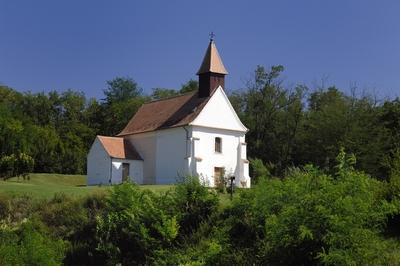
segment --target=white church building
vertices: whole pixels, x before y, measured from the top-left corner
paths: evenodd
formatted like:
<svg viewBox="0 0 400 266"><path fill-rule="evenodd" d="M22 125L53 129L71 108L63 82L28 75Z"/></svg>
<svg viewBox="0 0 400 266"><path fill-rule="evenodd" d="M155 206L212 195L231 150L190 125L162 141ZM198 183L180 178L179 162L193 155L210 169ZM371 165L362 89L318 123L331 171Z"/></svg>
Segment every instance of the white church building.
<svg viewBox="0 0 400 266"><path fill-rule="evenodd" d="M215 42L211 39L199 71L196 73L199 77L199 90L193 92L165 99L153 101L142 105L123 130L116 137L97 136L88 154L87 163L87 185L110 184L117 184L129 179L138 184L171 184L176 182L180 177L188 175L198 176L205 185L213 188L223 175L229 177L234 176L236 187L250 187L249 164L246 155L246 148L245 135L248 130L242 123L233 108L224 90L224 79L227 72L218 53Z"/></svg>

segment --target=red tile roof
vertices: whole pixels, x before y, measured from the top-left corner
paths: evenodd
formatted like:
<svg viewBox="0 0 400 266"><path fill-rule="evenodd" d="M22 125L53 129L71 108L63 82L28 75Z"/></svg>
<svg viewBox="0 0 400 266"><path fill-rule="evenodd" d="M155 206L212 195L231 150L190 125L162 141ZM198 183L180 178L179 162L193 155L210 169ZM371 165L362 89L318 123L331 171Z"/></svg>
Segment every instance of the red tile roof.
<svg viewBox="0 0 400 266"><path fill-rule="evenodd" d="M123 138L119 137L118 137L97 136L103 146L110 157L121 159L142 160L143 160L132 144L127 140Z"/></svg>
<svg viewBox="0 0 400 266"><path fill-rule="evenodd" d="M177 127L187 125L195 119L207 103L211 96L202 98L198 97L197 91L178 96L160 100L150 102L142 105L123 130L117 136L122 136L146 132L169 128Z"/></svg>

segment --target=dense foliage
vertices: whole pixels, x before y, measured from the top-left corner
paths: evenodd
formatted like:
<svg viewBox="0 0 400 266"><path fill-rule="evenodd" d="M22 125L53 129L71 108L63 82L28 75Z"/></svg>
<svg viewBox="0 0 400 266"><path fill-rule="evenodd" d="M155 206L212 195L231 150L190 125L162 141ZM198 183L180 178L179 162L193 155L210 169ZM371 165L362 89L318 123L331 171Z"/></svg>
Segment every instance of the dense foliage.
<svg viewBox="0 0 400 266"><path fill-rule="evenodd" d="M105 98L100 100L86 98L82 92L70 90L61 93L54 91L47 93L33 93L29 92L21 93L8 87L0 85L0 177L6 177L20 175L26 172L40 172L74 174L84 173L86 168L86 157L89 149L96 135L114 135L119 133L142 104L147 101L176 95L197 89L197 84L193 79L182 85L181 91L162 89L155 89L152 95L145 95L134 80L130 78L119 77L107 82L107 87L103 90Z"/></svg>
<svg viewBox="0 0 400 266"><path fill-rule="evenodd" d="M284 86L280 77L283 70L283 66L274 66L269 70L259 65L256 70L253 78L246 89L234 91L230 97L231 101L244 124L250 129L246 136L248 144L248 153L250 157L261 159L273 175L282 176L287 168L311 163L318 166L324 170L330 170L335 163L335 157L341 146L357 156L356 169L362 170L378 178L388 178L394 160L394 156L399 148L400 140L399 136L400 103L399 99L379 101L373 96L369 96L364 93L358 96L354 88L351 94L347 95L335 87L320 87L312 90L302 85L298 85L293 88L288 88Z"/></svg>
<svg viewBox="0 0 400 266"><path fill-rule="evenodd" d="M196 178L190 177L168 192L156 193L141 189L137 185L128 183L112 187L110 193L90 196L86 198L71 198L64 195L57 195L45 202L22 198L1 196L0 201L0 265L57 265L61 263L68 265L398 265L400 261L400 231L400 193L399 176L393 176L390 182L380 181L354 169L354 156L346 156L343 151L337 157L337 162L332 174L327 174L310 164L302 169L292 168L284 179L273 178L269 175L259 176L259 183L255 188L237 191L232 202L221 204L217 192L202 186Z"/></svg>

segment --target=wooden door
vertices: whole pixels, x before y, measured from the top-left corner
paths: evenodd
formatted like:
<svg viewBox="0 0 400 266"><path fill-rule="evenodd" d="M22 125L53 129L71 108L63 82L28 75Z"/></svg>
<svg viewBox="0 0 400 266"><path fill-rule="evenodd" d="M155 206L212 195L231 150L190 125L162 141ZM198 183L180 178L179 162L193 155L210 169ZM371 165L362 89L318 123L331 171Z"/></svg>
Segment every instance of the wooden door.
<svg viewBox="0 0 400 266"><path fill-rule="evenodd" d="M224 173L224 168L222 167L214 167L214 185L216 186L220 184L222 181L223 183Z"/></svg>
<svg viewBox="0 0 400 266"><path fill-rule="evenodd" d="M128 181L129 173L129 163L123 163L122 166L122 182L124 182Z"/></svg>

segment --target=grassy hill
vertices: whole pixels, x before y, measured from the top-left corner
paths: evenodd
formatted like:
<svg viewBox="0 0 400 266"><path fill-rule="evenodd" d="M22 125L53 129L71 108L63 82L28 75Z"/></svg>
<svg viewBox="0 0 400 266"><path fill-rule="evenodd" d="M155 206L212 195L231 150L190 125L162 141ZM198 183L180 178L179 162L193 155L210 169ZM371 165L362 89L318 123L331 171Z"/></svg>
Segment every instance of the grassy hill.
<svg viewBox="0 0 400 266"><path fill-rule="evenodd" d="M56 193L63 193L74 196L83 196L92 193L105 193L110 188L107 186L86 186L86 175L74 175L52 174L36 173L34 174L30 174L30 180L24 180L21 178L12 178L6 181L0 181L0 194L3 193L14 195L21 195L25 194L37 198L47 198L51 197ZM145 185L140 188L146 188L155 191L164 191L172 187L169 185Z"/></svg>

